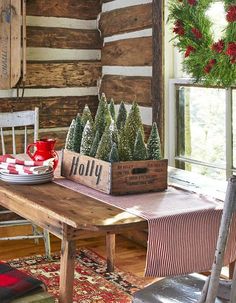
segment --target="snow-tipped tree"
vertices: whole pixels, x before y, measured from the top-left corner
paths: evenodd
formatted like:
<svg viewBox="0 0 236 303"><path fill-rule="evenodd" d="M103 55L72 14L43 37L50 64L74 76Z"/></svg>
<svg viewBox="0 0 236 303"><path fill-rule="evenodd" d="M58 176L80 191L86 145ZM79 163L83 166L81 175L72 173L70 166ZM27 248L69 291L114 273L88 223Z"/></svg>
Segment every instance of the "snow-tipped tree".
<svg viewBox="0 0 236 303"><path fill-rule="evenodd" d="M148 159L153 160L158 160L162 159L161 150L161 146L159 134L156 122L154 122L152 126L152 128L147 144L147 155Z"/></svg>
<svg viewBox="0 0 236 303"><path fill-rule="evenodd" d="M74 133L73 144L73 149L74 151L79 153L80 151L81 141L82 137L83 127L81 121L81 117L79 113L78 113L76 118L75 121Z"/></svg>
<svg viewBox="0 0 236 303"><path fill-rule="evenodd" d="M112 144L112 135L109 127L107 126L103 134L99 143L96 155L96 158L106 161L109 161L109 155L111 150Z"/></svg>
<svg viewBox="0 0 236 303"><path fill-rule="evenodd" d="M138 131L135 142L134 147L133 160L146 160L147 158L147 149L145 144L144 141L143 137L140 130L138 130Z"/></svg>
<svg viewBox="0 0 236 303"><path fill-rule="evenodd" d="M111 98L109 105L109 109L111 116L111 118L115 121L116 121L116 117L115 108L114 100L112 99Z"/></svg>
<svg viewBox="0 0 236 303"><path fill-rule="evenodd" d="M95 157L97 152L98 147L100 140L101 136L98 131L96 133L91 147L90 154L91 157Z"/></svg>
<svg viewBox="0 0 236 303"><path fill-rule="evenodd" d="M122 161L131 161L132 159L132 154L129 143L129 139L126 134L124 127L122 127L120 131L118 144L118 148L119 160Z"/></svg>
<svg viewBox="0 0 236 303"><path fill-rule="evenodd" d="M94 132L92 127L89 121L90 120L88 120L84 128L82 135L81 145L80 149L80 153L84 155L90 155L90 152L94 138Z"/></svg>
<svg viewBox="0 0 236 303"><path fill-rule="evenodd" d="M74 140L74 135L75 123L75 119L73 119L71 123L67 133L65 145L65 149L70 150L74 151L73 150Z"/></svg>
<svg viewBox="0 0 236 303"><path fill-rule="evenodd" d="M125 123L125 129L126 135L129 139L130 148L133 155L134 145L138 130L142 131L141 132L141 134L144 138L144 130L140 113L139 108L136 102L133 103Z"/></svg>
<svg viewBox="0 0 236 303"><path fill-rule="evenodd" d="M83 127L84 128L88 120L89 120L92 127L93 127L94 122L92 116L91 112L88 105L86 104L83 110L83 111L82 115L81 120Z"/></svg>
<svg viewBox="0 0 236 303"><path fill-rule="evenodd" d="M113 163L115 162L119 162L119 156L118 152L117 145L118 144L114 143L113 142L111 150L109 154L109 162Z"/></svg>
<svg viewBox="0 0 236 303"><path fill-rule="evenodd" d="M112 136L112 141L118 145L118 130L115 122L113 121L115 120L112 120L110 125L110 129Z"/></svg>
<svg viewBox="0 0 236 303"><path fill-rule="evenodd" d="M125 105L123 101L121 101L118 112L116 123L118 130L119 132L121 128L124 127L126 121L127 115L127 109L126 111Z"/></svg>
<svg viewBox="0 0 236 303"><path fill-rule="evenodd" d="M95 131L97 131L102 135L107 125L110 125L111 121L111 116L109 111L107 102L105 94L103 93L101 97L99 102L98 107L95 118L94 127L95 125Z"/></svg>

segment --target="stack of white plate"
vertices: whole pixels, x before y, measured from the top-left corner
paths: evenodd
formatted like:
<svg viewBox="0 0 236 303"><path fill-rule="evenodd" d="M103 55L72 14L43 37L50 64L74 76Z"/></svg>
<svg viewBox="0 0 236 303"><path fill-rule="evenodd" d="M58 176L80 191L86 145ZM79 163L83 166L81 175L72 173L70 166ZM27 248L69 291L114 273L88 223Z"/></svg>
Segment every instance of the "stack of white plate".
<svg viewBox="0 0 236 303"><path fill-rule="evenodd" d="M22 175L10 174L5 172L1 172L1 169L0 172L0 179L3 181L8 182L14 184L39 184L46 183L52 181L53 177L53 170L51 170L45 173L39 174L26 175Z"/></svg>

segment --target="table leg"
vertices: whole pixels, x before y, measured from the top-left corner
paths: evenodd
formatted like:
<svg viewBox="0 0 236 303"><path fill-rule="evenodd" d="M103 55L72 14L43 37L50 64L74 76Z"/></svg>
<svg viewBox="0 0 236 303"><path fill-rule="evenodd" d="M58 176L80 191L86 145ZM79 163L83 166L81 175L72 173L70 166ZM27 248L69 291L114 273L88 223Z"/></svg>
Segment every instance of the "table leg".
<svg viewBox="0 0 236 303"><path fill-rule="evenodd" d="M114 271L115 252L115 234L113 233L107 232L106 235L106 245L107 263L107 271L110 272Z"/></svg>
<svg viewBox="0 0 236 303"><path fill-rule="evenodd" d="M60 279L59 300L60 303L72 303L73 291L74 272L75 260L76 246L76 242L75 240L71 240L63 239L61 248Z"/></svg>
<svg viewBox="0 0 236 303"><path fill-rule="evenodd" d="M233 275L235 271L235 265L236 261L233 261L233 262L229 264L229 279L233 279Z"/></svg>

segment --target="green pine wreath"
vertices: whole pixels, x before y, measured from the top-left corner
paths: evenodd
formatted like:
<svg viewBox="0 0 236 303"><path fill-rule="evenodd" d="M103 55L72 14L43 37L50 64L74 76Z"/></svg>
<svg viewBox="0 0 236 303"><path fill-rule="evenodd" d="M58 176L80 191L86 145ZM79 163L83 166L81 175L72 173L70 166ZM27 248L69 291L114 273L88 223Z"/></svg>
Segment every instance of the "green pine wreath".
<svg viewBox="0 0 236 303"><path fill-rule="evenodd" d="M206 15L206 12L214 0L169 0L169 7L170 13L168 18L173 24L173 31L175 34L174 41L176 41L175 45L179 48L180 52L184 54L184 59L183 66L184 70L194 78L196 82L200 82L205 85L215 85L223 87L236 86L236 4L235 0L228 0L222 1L224 4L226 15L227 25L223 32L222 38L218 41L214 41L212 30L211 31L212 23Z"/></svg>

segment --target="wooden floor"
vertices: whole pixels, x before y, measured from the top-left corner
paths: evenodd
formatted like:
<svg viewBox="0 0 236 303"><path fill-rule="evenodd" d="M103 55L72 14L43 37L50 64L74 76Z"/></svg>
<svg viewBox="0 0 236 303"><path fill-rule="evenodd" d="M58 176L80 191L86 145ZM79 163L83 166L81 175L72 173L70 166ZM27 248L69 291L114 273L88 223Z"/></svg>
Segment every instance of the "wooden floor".
<svg viewBox="0 0 236 303"><path fill-rule="evenodd" d="M131 272L140 277L143 277L144 270L145 266L146 248L143 247L123 237L118 235L116 241L116 265L122 270ZM0 260L5 260L37 254L44 254L44 245L42 240L40 238L39 244L35 244L33 240L4 241L0 241ZM96 252L100 255L105 257L105 235L100 235L96 236L96 233L91 233L87 235L82 235L80 240L77 241L77 247L84 247L89 248ZM52 252L56 252L60 251L60 247L61 243L59 239L51 235L51 240ZM0 236L8 236L8 229L3 230L3 228L0 228ZM151 281L150 278L146 280ZM11 232L12 235L12 229Z"/></svg>

